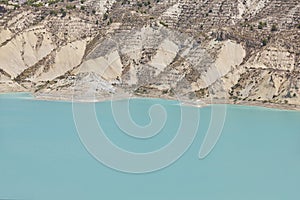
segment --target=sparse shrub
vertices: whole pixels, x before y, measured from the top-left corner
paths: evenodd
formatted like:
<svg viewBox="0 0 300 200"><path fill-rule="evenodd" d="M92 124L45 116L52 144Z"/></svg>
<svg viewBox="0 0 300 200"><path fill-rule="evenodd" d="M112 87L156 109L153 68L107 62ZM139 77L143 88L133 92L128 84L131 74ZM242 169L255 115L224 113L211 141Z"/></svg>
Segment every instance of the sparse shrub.
<svg viewBox="0 0 300 200"><path fill-rule="evenodd" d="M289 90L285 96L285 98L291 98L291 94Z"/></svg>
<svg viewBox="0 0 300 200"><path fill-rule="evenodd" d="M74 5L66 5L66 9L71 10L76 8L76 6Z"/></svg>
<svg viewBox="0 0 300 200"><path fill-rule="evenodd" d="M143 3L139 2L138 1L137 6L141 8L143 5Z"/></svg>
<svg viewBox="0 0 300 200"><path fill-rule="evenodd" d="M267 26L267 23L265 22L259 22L258 27L258 29L262 29Z"/></svg>
<svg viewBox="0 0 300 200"><path fill-rule="evenodd" d="M268 39L264 38L266 39L264 39L261 41L262 45L262 46L266 46L268 42Z"/></svg>
<svg viewBox="0 0 300 200"><path fill-rule="evenodd" d="M55 15L56 16L57 15L57 11L53 10L51 10L50 13L50 15Z"/></svg>
<svg viewBox="0 0 300 200"><path fill-rule="evenodd" d="M107 20L108 18L108 13L106 12L103 16L103 21Z"/></svg>
<svg viewBox="0 0 300 200"><path fill-rule="evenodd" d="M8 4L8 0L0 0L0 3L3 4L7 5Z"/></svg>
<svg viewBox="0 0 300 200"><path fill-rule="evenodd" d="M55 4L59 2L59 0L50 0L47 2L48 4L49 5Z"/></svg>
<svg viewBox="0 0 300 200"><path fill-rule="evenodd" d="M34 6L32 5L38 1L36 0L27 0L25 4L29 5L30 6Z"/></svg>
<svg viewBox="0 0 300 200"><path fill-rule="evenodd" d="M150 5L150 1L145 2L147 1L143 2L144 6L146 6Z"/></svg>
<svg viewBox="0 0 300 200"><path fill-rule="evenodd" d="M85 6L81 6L80 8L81 10L85 10Z"/></svg>
<svg viewBox="0 0 300 200"><path fill-rule="evenodd" d="M62 18L66 16L66 11L62 8L61 7L60 11L62 15L61 16Z"/></svg>
<svg viewBox="0 0 300 200"><path fill-rule="evenodd" d="M113 22L111 18L109 18L109 22L108 20L107 25L109 25Z"/></svg>
<svg viewBox="0 0 300 200"><path fill-rule="evenodd" d="M278 31L278 29L276 25L272 25L271 30L273 32Z"/></svg>
<svg viewBox="0 0 300 200"><path fill-rule="evenodd" d="M42 2L38 2L40 3L33 3L32 6L35 7L40 7L44 5Z"/></svg>
<svg viewBox="0 0 300 200"><path fill-rule="evenodd" d="M162 94L167 94L168 93L168 89L164 89L163 91L162 89Z"/></svg>

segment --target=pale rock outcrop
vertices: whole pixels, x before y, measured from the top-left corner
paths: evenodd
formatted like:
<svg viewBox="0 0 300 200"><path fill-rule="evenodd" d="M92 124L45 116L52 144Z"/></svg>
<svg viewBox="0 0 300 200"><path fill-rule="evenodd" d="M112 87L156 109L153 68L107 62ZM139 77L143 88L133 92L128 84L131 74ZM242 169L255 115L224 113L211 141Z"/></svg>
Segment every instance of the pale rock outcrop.
<svg viewBox="0 0 300 200"><path fill-rule="evenodd" d="M155 72L156 75L161 72L173 61L177 54L179 50L179 47L173 42L167 39L165 39L160 46L159 46L155 56L153 58L149 63L150 65L156 69Z"/></svg>
<svg viewBox="0 0 300 200"><path fill-rule="evenodd" d="M5 72L0 70L0 93L13 92L27 91L26 90L26 89L17 83L15 81L11 80L11 76L10 78L9 75Z"/></svg>
<svg viewBox="0 0 300 200"><path fill-rule="evenodd" d="M40 74L36 77L33 79L36 81L42 81L51 80L66 73L67 71L71 70L75 67L76 67L80 64L83 57L85 51L86 41L82 40L84 41L76 41L68 44L64 46L57 50L54 63L47 71Z"/></svg>
<svg viewBox="0 0 300 200"><path fill-rule="evenodd" d="M11 38L12 37L12 33L9 29L5 29L1 28L0 31L0 45L4 42Z"/></svg>
<svg viewBox="0 0 300 200"><path fill-rule="evenodd" d="M50 53L55 47L55 46L50 39L51 36L47 33L44 34L41 32L46 30L39 30L37 31L30 31L26 32L22 35L20 39L22 42L23 48L22 53L22 57L24 61L25 66L31 66L38 62L41 59Z"/></svg>
<svg viewBox="0 0 300 200"><path fill-rule="evenodd" d="M34 30L28 30L23 33L18 35L14 38L13 38L6 44L0 48L0 64L1 68L13 77L13 78L19 75L23 71L36 63L51 52L55 47L50 39L50 35L46 33L44 35L45 30L41 29L36 29L38 30L32 29Z"/></svg>
<svg viewBox="0 0 300 200"><path fill-rule="evenodd" d="M2 69L8 73L13 77L15 77L27 68L23 60L22 55L23 48L22 47L22 42L19 40L22 38L18 37L0 48L0 63L1 69Z"/></svg>
<svg viewBox="0 0 300 200"><path fill-rule="evenodd" d="M94 72L97 74L101 75L104 79L109 81L111 80L118 79L121 77L122 71L122 66L121 62L120 57L117 51L113 51L108 54L94 59L90 59L83 62L79 68L78 72L76 73L85 73Z"/></svg>
<svg viewBox="0 0 300 200"><path fill-rule="evenodd" d="M214 65L212 65L202 77L205 82L207 87L222 77L241 64L246 54L245 50L241 44L238 44L232 41L229 40L222 43L222 47L218 55Z"/></svg>

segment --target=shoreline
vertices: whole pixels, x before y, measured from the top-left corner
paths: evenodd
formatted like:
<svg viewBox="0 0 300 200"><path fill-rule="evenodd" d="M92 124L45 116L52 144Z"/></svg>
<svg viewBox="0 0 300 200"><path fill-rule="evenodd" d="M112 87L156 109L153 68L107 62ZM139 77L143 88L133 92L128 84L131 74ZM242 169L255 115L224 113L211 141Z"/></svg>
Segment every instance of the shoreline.
<svg viewBox="0 0 300 200"><path fill-rule="evenodd" d="M291 111L300 111L300 105L290 104L280 104L258 101L239 101L235 102L230 99L215 99L211 98L207 99L199 99L195 100L187 99L181 99L169 96L164 96L160 95L156 96L147 95L149 96L141 95L136 95L124 93L122 94L102 96L100 97L94 97L90 96L73 98L73 96L67 95L62 95L36 94L31 92L27 92L21 91L23 92L1 92L0 95L19 94L29 94L32 96L32 100L48 101L59 102L66 102L73 103L71 102L84 103L94 103L110 101L116 101L128 99L159 99L179 102L181 105L195 107L199 108L206 107L213 105L235 105L242 106L259 107L279 110L284 111L284 110Z"/></svg>

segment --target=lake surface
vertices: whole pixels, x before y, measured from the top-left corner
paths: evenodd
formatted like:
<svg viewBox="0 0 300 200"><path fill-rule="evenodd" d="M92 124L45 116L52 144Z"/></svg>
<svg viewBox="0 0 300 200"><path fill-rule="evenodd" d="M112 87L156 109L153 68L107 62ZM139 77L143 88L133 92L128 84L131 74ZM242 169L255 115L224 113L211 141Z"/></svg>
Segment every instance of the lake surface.
<svg viewBox="0 0 300 200"><path fill-rule="evenodd" d="M97 200L101 199L118 200L122 199L139 200L180 200L184 199L193 200L203 199L208 200L289 200L300 199L300 112L275 110L256 107L234 106L228 106L226 118L221 137L211 153L204 159L198 159L199 150L209 126L211 115L211 107L190 109L198 109L200 114L199 128L195 139L190 147L181 158L171 165L163 169L151 173L139 174L125 173L109 168L94 158L83 145L77 132L72 113L72 104L67 102L33 101L28 94L7 94L0 96L0 199L35 199L39 200L68 199L80 199ZM168 115L166 122L159 134L147 139L134 138L123 133L114 120L110 102L95 103L95 109L98 120L110 140L118 146L133 152L145 152L154 151L162 147L174 138L180 122L180 109L177 102L154 99L135 99L130 101L130 109L132 118L139 126L146 126L150 121L148 110L153 104L163 104Z"/></svg>

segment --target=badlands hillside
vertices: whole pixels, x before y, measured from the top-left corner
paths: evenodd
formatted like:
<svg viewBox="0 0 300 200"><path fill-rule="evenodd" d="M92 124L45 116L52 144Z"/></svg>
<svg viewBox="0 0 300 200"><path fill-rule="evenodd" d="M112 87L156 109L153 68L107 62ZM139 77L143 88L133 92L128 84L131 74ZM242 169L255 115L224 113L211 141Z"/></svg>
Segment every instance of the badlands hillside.
<svg viewBox="0 0 300 200"><path fill-rule="evenodd" d="M128 95L183 99L188 100L202 100L206 102L221 102L288 106L290 108L300 106L300 0L151 0L45 0L13 1L1 0L0 7L0 92L28 91L43 99L62 99L69 100L75 97L79 100L88 100L94 96L100 100L111 96Z"/></svg>

